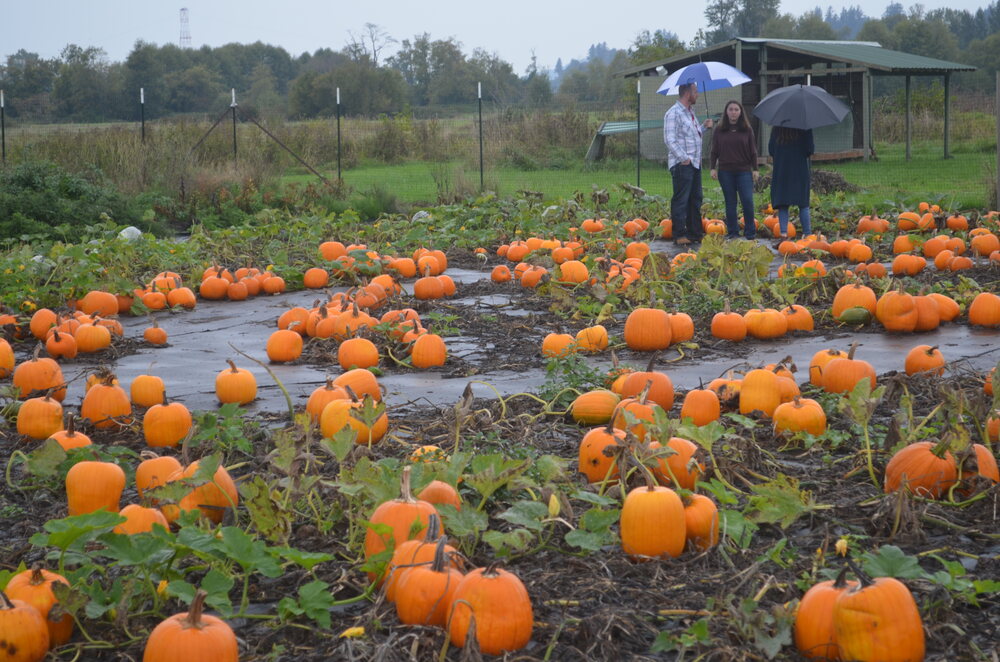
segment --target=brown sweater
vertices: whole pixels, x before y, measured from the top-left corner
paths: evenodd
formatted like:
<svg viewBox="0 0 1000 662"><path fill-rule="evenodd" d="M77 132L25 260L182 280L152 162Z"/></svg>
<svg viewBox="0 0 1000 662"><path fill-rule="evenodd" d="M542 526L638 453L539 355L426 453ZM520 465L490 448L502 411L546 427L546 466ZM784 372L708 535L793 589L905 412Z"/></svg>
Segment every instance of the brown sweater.
<svg viewBox="0 0 1000 662"><path fill-rule="evenodd" d="M752 131L724 130L713 131L710 159L710 169L730 171L746 171L757 170L757 153L755 137Z"/></svg>

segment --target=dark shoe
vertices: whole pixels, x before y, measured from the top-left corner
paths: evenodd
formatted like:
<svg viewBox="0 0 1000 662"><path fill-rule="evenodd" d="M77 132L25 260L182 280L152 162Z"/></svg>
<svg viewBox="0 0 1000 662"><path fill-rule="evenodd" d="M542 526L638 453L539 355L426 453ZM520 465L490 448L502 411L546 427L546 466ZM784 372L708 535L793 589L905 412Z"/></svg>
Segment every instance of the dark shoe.
<svg viewBox="0 0 1000 662"><path fill-rule="evenodd" d="M756 235L751 235L753 236L745 236L744 238L747 240L751 241L755 241L756 239Z"/></svg>
<svg viewBox="0 0 1000 662"><path fill-rule="evenodd" d="M738 235L728 235L728 234L724 236L726 240L736 240L740 238L740 236Z"/></svg>

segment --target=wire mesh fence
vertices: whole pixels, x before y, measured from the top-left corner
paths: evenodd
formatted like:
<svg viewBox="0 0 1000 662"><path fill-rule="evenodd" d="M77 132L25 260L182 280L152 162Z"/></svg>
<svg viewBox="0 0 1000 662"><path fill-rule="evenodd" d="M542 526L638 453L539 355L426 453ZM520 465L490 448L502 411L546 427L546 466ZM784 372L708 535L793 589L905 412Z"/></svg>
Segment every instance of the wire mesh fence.
<svg viewBox="0 0 1000 662"><path fill-rule="evenodd" d="M214 116L188 116L135 123L35 125L6 116L3 125L4 168L31 160L49 160L76 171L99 171L126 192L206 189L251 180L259 184L328 184L342 197L378 190L404 203L454 202L489 190L503 196L531 190L547 197L567 197L600 189L619 192L626 184L669 199L672 192L662 134L662 116L674 99L647 93L611 105L550 107L500 105L485 99L479 104L417 112L406 108L374 118L338 116L290 122L254 109L234 107ZM907 159L905 120L896 96L877 97L870 107L870 151L858 139L858 124L867 118L854 112L840 125L816 132L817 154L812 168L840 175L826 177L822 191L845 201L878 208L931 199L951 209L996 208L997 120L993 97L954 95L950 110L949 158L945 158L943 113L940 104L915 103L910 124L911 145ZM701 117L720 117L728 97L725 90L708 94L695 106ZM722 210L722 193L703 168L705 199L711 210ZM761 154L766 156L767 128L757 124ZM769 198L766 190L758 191L758 206L765 206ZM711 135L705 134L706 155Z"/></svg>

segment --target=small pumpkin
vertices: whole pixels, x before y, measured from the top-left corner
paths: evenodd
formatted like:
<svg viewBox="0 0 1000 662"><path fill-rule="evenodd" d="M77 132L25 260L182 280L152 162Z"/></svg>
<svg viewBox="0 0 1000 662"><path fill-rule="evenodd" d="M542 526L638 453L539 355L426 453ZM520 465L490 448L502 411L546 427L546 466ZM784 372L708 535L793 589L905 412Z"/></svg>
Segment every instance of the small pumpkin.
<svg viewBox="0 0 1000 662"><path fill-rule="evenodd" d="M605 453L605 449L625 442L626 432L616 428L610 419L606 426L594 428L588 431L581 440L578 451L578 471L584 475L590 483L616 479L619 474L617 464L613 456Z"/></svg>
<svg viewBox="0 0 1000 662"><path fill-rule="evenodd" d="M861 576L859 584L840 593L835 599L833 614L835 638L841 659L865 662L923 662L925 654L924 631L917 605L909 589L900 581L891 577L880 577L870 581Z"/></svg>
<svg viewBox="0 0 1000 662"><path fill-rule="evenodd" d="M667 556L676 557L681 556L686 542L686 524L683 504L679 496L670 488L653 484L650 474L650 484L631 489L625 499L620 518L620 535L624 552L634 558Z"/></svg>
<svg viewBox="0 0 1000 662"><path fill-rule="evenodd" d="M447 624L448 616L451 610L455 593L462 579L461 571L448 564L447 539L442 535L434 546L434 556L430 565L419 564L403 570L398 580L395 595L395 602L397 614L402 623L410 625L429 625L443 627Z"/></svg>
<svg viewBox="0 0 1000 662"><path fill-rule="evenodd" d="M45 440L62 428L63 412L61 404L56 400L48 396L30 398L21 403L17 415L17 429L18 433L37 440Z"/></svg>
<svg viewBox="0 0 1000 662"><path fill-rule="evenodd" d="M51 647L59 646L70 640L74 627L74 618L60 607L52 588L53 584L60 583L69 586L67 579L60 574L44 569L38 564L32 568L16 574L11 577L5 589L8 599L22 601L34 607L45 620ZM4 649L0 647L0 655ZM6 661L9 657L1 657ZM1 627L0 632L6 633Z"/></svg>
<svg viewBox="0 0 1000 662"><path fill-rule="evenodd" d="M943 375L946 363L943 355L937 347L924 344L916 346L910 350L905 359L905 372L909 375L928 373L939 376Z"/></svg>
<svg viewBox="0 0 1000 662"><path fill-rule="evenodd" d="M169 617L157 625L150 634L146 644L143 656L143 662L166 662L210 660L214 662L238 662L239 656L237 638L229 625L217 617L202 613L207 593L199 589L196 593L188 612L180 613Z"/></svg>
<svg viewBox="0 0 1000 662"><path fill-rule="evenodd" d="M164 395L163 402L149 408L143 418L143 434L147 444L152 447L177 446L187 435L191 430L193 422L191 414L187 407L179 402L168 403Z"/></svg>
<svg viewBox="0 0 1000 662"><path fill-rule="evenodd" d="M91 445L92 442L89 436L80 432L76 431L75 426L76 417L72 414L68 415L65 429L59 430L53 433L50 437L56 441L66 451L75 448Z"/></svg>
<svg viewBox="0 0 1000 662"><path fill-rule="evenodd" d="M719 539L719 518L718 509L714 501L705 495L697 494L690 494L684 499L685 531L687 545L702 552L716 545Z"/></svg>
<svg viewBox="0 0 1000 662"><path fill-rule="evenodd" d="M928 498L938 498L948 490L957 480L957 466L954 457L943 445L927 441L922 441L907 445L895 453L886 466L884 487L886 494L901 489L907 489L915 494Z"/></svg>
<svg viewBox="0 0 1000 662"><path fill-rule="evenodd" d="M120 508L120 498L125 486L125 474L121 467L111 462L89 461L82 461L73 465L66 474L65 483L69 516L91 513L102 509L117 513Z"/></svg>
<svg viewBox="0 0 1000 662"><path fill-rule="evenodd" d="M794 634L795 646L804 657L822 662L841 659L839 648L836 642L834 623L834 608L838 597L851 587L857 586L857 581L846 580L846 566L835 579L820 582L812 586L803 596L795 613Z"/></svg>
<svg viewBox="0 0 1000 662"><path fill-rule="evenodd" d="M231 403L246 404L256 399L257 386L255 376L247 369L237 368L232 360L226 360L231 368L222 370L216 377L215 383L217 399L223 404Z"/></svg>
<svg viewBox="0 0 1000 662"><path fill-rule="evenodd" d="M3 633L3 646L0 650L4 656L4 662L41 662L47 655L50 644L49 633L46 622L38 609L24 601L9 599L5 592L0 591L0 633Z"/></svg>
<svg viewBox="0 0 1000 662"><path fill-rule="evenodd" d="M387 550L391 550L405 541L414 538L429 525L431 515L437 515L433 504L415 499L411 493L410 484L411 467L403 467L400 483L400 498L381 503L368 519L371 524L385 524L392 530L386 534L379 533L373 528L367 528L364 544L365 557L368 559Z"/></svg>
<svg viewBox="0 0 1000 662"><path fill-rule="evenodd" d="M129 396L118 383L114 375L108 372L104 372L99 375L99 380L85 394L80 410L81 417L89 419L96 429L105 429L127 426L131 423L132 406Z"/></svg>
<svg viewBox="0 0 1000 662"><path fill-rule="evenodd" d="M474 570L464 577L453 594L451 611L448 621L448 629L452 645L465 646L471 623L475 619L474 633L481 652L493 655L520 650L530 641L533 627L533 612L530 598L524 585L516 575L494 565Z"/></svg>
<svg viewBox="0 0 1000 662"><path fill-rule="evenodd" d="M133 404L142 407L151 407L162 402L165 394L165 386L162 378L154 375L149 375L143 374L136 377L132 382L130 386L130 398Z"/></svg>

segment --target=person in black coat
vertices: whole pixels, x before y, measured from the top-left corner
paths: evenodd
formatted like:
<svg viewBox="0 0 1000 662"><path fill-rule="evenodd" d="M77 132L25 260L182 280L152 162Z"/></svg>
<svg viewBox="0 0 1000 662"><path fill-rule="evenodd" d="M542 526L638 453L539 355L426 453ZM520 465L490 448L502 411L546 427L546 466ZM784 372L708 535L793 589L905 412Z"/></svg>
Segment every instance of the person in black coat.
<svg viewBox="0 0 1000 662"><path fill-rule="evenodd" d="M814 151L814 142L812 130L803 130L785 127L775 127L771 134L768 149L773 161L773 168L771 186L771 205L777 210L781 237L787 237L789 218L789 206L798 206L803 235L811 234L810 203L810 158Z"/></svg>

